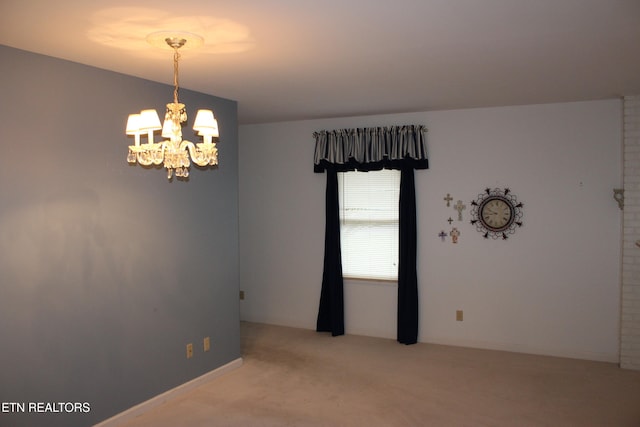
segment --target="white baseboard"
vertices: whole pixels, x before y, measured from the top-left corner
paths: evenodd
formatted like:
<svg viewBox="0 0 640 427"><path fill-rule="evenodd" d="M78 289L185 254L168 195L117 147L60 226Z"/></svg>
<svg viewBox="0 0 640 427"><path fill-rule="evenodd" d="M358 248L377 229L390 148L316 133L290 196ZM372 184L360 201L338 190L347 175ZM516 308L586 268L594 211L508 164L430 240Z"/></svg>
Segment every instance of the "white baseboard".
<svg viewBox="0 0 640 427"><path fill-rule="evenodd" d="M430 337L425 340L420 340L420 342L461 347L482 349L511 352L554 357L577 359L611 363L619 363L619 355L616 353L609 353L586 351L582 351L571 349L551 347L529 346L520 344L469 340L464 340Z"/></svg>
<svg viewBox="0 0 640 427"><path fill-rule="evenodd" d="M125 422L143 414L148 411L199 386L223 375L241 366L243 362L242 358L238 358L214 370L200 376L152 398L99 423L94 425L94 427L115 427L120 425Z"/></svg>

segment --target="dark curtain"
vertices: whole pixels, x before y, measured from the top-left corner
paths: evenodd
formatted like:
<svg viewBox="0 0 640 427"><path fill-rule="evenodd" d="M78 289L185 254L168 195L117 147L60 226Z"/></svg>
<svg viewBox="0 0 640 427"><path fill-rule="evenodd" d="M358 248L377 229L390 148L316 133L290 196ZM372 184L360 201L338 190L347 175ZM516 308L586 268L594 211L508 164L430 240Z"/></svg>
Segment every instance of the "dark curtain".
<svg viewBox="0 0 640 427"><path fill-rule="evenodd" d="M341 255L339 205L337 172L333 170L327 170L326 202L325 244L324 253L324 266L320 302L317 320L317 332L331 332L332 336L344 335L344 316L343 283Z"/></svg>
<svg viewBox="0 0 640 427"><path fill-rule="evenodd" d="M397 324L397 340L405 345L417 343L418 329L418 302L417 269L416 261L417 257L417 228L414 172L413 168L402 168L401 173L399 208L399 256L398 279Z"/></svg>
<svg viewBox="0 0 640 427"><path fill-rule="evenodd" d="M402 170L399 207L399 248L397 340L401 343L412 344L417 342L418 328L418 304L416 255L417 249L416 203L415 194L414 169L428 169L428 164L425 135L427 128L418 125L377 128L349 129L315 132L314 136L316 140L314 156L314 173L327 172L324 269L316 331L330 332L335 336L344 334L344 313L343 284L340 243L340 229L337 173L356 170L369 171L384 169Z"/></svg>

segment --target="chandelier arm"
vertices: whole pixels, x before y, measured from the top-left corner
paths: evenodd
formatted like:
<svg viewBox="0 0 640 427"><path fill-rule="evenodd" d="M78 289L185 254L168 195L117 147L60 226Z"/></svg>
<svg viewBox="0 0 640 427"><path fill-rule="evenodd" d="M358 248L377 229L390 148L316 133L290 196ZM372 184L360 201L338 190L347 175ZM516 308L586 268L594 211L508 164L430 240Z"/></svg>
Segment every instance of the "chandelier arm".
<svg viewBox="0 0 640 427"><path fill-rule="evenodd" d="M197 148L195 144L189 141L185 140L180 144L180 150L188 149L191 160L192 161L199 166L205 166L209 164L209 159L205 156L203 152Z"/></svg>
<svg viewBox="0 0 640 427"><path fill-rule="evenodd" d="M200 166L202 166L201 162L199 162L197 151L194 143L191 142L187 140L183 140L180 145L180 150L184 150L187 149L189 153L190 159L195 163Z"/></svg>
<svg viewBox="0 0 640 427"><path fill-rule="evenodd" d="M151 157L146 155L146 153L142 152L138 152L137 155L137 162L141 165L146 166L150 166L153 162Z"/></svg>
<svg viewBox="0 0 640 427"><path fill-rule="evenodd" d="M153 164L157 165L162 163L164 158L165 143L150 143L148 144L144 144L141 146L129 146L130 151L135 154L135 158L139 164L145 166L149 166Z"/></svg>
<svg viewBox="0 0 640 427"><path fill-rule="evenodd" d="M195 146L194 143L191 142L187 140L183 140L180 142L179 149L182 150L188 149L191 155L192 151L191 150L196 147Z"/></svg>
<svg viewBox="0 0 640 427"><path fill-rule="evenodd" d="M160 165L164 162L167 143L168 141L166 140L158 144L154 151L155 155L153 163L156 165Z"/></svg>

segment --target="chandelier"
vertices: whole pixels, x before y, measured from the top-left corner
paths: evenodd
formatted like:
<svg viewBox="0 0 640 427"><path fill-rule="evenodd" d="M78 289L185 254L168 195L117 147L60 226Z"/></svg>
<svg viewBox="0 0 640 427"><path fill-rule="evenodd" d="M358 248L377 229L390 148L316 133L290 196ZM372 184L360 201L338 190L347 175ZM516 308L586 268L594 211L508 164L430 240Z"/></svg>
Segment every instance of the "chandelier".
<svg viewBox="0 0 640 427"><path fill-rule="evenodd" d="M189 168L192 160L198 166L218 165L218 150L213 139L219 137L218 125L212 110L198 110L193 128L198 135L203 137L203 142L195 144L182 138L182 124L188 120L185 105L179 102L178 67L180 55L178 50L186 44L188 40L197 43L202 43L202 39L195 35L182 33L162 33L151 34L147 39L151 44L160 39L173 49L174 77L174 97L173 102L166 105L166 111L162 126L156 109L146 109L136 114L129 114L126 126L126 134L134 136L135 144L129 146L127 161L131 164L138 163L143 166L162 165L167 169L167 178L171 179L174 174L178 178L186 179L189 175ZM156 143L154 139L154 132L160 130L164 140ZM147 143L141 143L142 135L147 135Z"/></svg>

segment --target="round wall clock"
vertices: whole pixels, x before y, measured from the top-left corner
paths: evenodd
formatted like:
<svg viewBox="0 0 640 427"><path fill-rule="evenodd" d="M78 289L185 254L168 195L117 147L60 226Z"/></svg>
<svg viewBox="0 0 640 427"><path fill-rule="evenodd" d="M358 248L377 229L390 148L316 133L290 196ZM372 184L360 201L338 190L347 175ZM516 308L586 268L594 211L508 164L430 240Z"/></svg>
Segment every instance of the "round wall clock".
<svg viewBox="0 0 640 427"><path fill-rule="evenodd" d="M496 239L501 237L504 241L509 235L513 234L517 228L522 226L522 211L523 203L517 201L517 197L507 188L503 190L498 188L492 189L487 188L484 193L479 194L475 201L471 201L471 224L475 225L477 230L482 233L485 238L491 238Z"/></svg>

